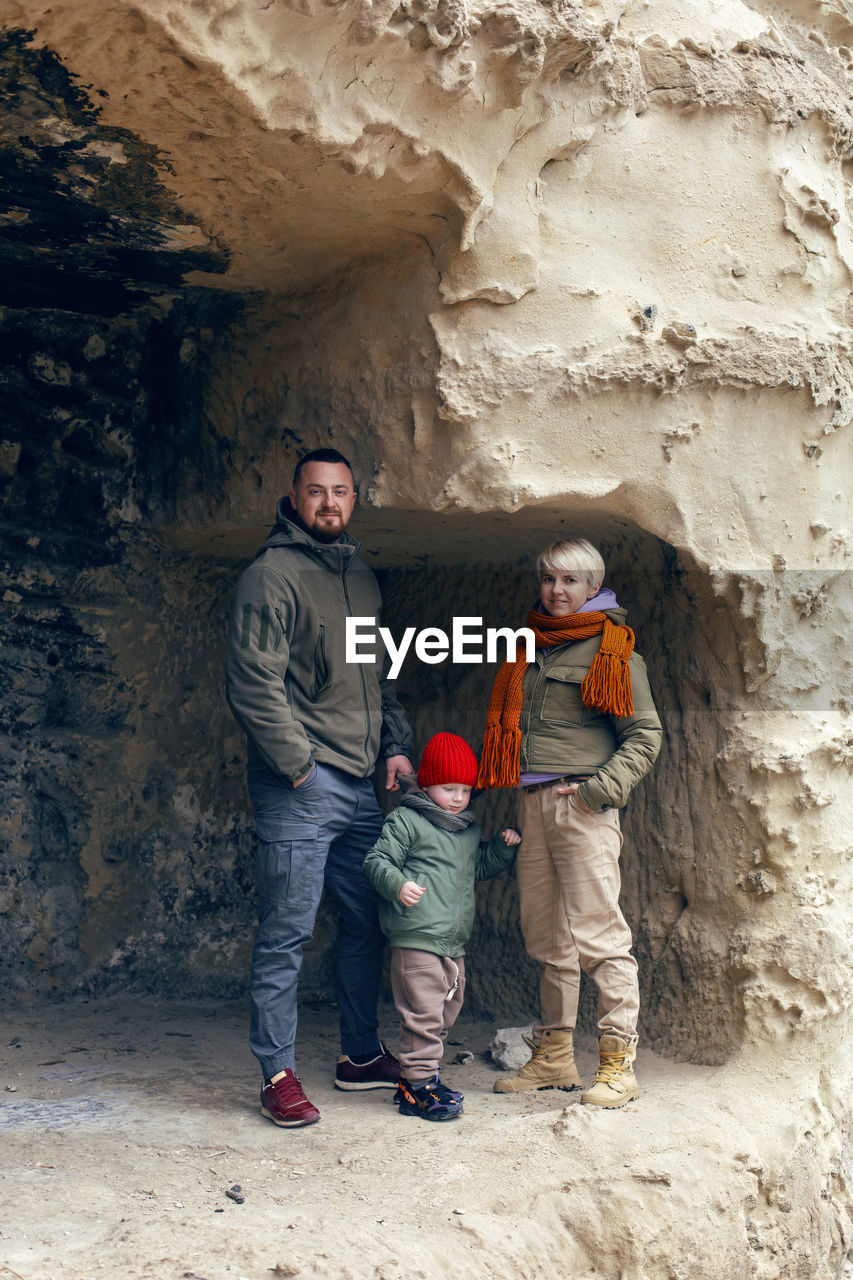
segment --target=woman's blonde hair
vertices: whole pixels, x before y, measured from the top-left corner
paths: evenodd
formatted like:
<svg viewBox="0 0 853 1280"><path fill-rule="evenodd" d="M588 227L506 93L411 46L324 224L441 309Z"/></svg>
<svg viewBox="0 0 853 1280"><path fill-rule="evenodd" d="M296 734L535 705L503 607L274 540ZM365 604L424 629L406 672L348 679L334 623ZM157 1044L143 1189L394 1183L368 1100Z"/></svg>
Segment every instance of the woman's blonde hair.
<svg viewBox="0 0 853 1280"><path fill-rule="evenodd" d="M601 586L605 572L605 565L602 557L595 547L585 539L572 538L555 541L538 556L537 569L540 580L547 569L555 569L565 572L573 572L589 586Z"/></svg>

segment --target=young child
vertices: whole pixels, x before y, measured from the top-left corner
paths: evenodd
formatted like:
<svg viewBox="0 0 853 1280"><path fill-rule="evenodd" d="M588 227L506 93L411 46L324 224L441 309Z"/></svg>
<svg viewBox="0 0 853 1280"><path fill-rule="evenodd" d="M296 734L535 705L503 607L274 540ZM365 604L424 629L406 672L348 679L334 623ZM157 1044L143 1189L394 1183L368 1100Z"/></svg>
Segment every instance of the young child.
<svg viewBox="0 0 853 1280"><path fill-rule="evenodd" d="M395 1004L401 1016L399 1061L403 1075L395 1099L402 1113L440 1122L461 1115L463 1095L441 1084L438 1074L445 1040L461 1009L465 984L464 948L471 934L475 910L475 880L493 877L512 864L521 836L515 828L506 828L488 843L481 841L480 826L467 807L478 770L477 759L468 744L455 734L439 733L432 737L424 750L417 776L418 787L407 791L398 808L385 819L380 837L364 861L364 873L384 900L380 905L380 924L391 944L391 980Z"/></svg>

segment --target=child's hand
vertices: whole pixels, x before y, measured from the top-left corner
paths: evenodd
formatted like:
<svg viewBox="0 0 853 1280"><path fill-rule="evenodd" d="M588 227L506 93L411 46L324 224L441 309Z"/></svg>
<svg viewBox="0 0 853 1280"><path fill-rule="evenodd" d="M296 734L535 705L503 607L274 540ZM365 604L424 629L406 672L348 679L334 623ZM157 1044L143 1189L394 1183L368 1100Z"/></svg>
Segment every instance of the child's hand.
<svg viewBox="0 0 853 1280"><path fill-rule="evenodd" d="M397 896L402 905L407 906L411 906L416 905L425 891L425 887L417 885L414 881L407 881L400 889Z"/></svg>
<svg viewBox="0 0 853 1280"><path fill-rule="evenodd" d="M508 845L513 846L517 845L521 843L521 837L515 829L511 828L506 828L500 833L502 838Z"/></svg>

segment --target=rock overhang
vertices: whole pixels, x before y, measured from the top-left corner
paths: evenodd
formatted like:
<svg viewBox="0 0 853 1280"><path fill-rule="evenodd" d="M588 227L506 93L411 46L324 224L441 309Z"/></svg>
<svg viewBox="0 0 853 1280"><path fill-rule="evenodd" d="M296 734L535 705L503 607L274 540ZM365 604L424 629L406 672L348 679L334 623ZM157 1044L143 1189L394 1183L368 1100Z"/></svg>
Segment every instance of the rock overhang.
<svg viewBox="0 0 853 1280"><path fill-rule="evenodd" d="M848 1033L849 512L844 460L849 414L849 25L822 6L102 5L83 23L77 6L54 4L40 14L34 48L52 48L79 77L102 112L85 137L43 119L39 156L56 158L68 198L100 208L102 182L115 196L134 148L157 179L156 255L138 272L139 294L112 295L75 328L75 309L61 327L43 313L24 363L42 418L0 455L16 542L4 617L15 617L14 752L3 761L15 806L10 831L13 892L21 895L9 951L15 984L104 991L121 980L144 988L231 990L242 980L249 837L240 782L240 743L218 703L220 626L236 558L252 554L288 485L293 461L308 448L333 443L353 455L366 504L353 527L382 571L391 625L440 605L445 614L527 606L534 552L564 524L606 545L629 596L669 736L654 774L626 816L625 901L634 922L644 984L645 1034L670 1053L728 1062L741 1081L752 1059L829 1072ZM404 676L419 735L442 721L478 740L488 672L414 671ZM495 892L476 943L483 970L517 956L517 987L471 988L475 1008L497 995L535 1001L535 986L513 931L511 893ZM71 238L79 264L133 290L134 265ZM45 434L38 470L47 536L14 495ZM808 1192L833 1268L846 1246L827 1200ZM123 352L153 352L153 360L126 362L132 413L104 372ZM754 1236L786 1247L785 1208ZM819 1166L835 1158L835 1136L809 1137ZM73 519L76 485L92 555L83 556ZM767 1146L769 1165L780 1166L781 1126Z"/></svg>

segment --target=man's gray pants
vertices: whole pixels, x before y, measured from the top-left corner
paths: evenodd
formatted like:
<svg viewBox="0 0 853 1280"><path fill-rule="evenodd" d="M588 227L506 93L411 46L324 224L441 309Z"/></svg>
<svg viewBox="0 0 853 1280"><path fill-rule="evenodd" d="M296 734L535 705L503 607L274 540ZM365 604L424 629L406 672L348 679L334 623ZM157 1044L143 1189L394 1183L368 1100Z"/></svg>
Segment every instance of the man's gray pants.
<svg viewBox="0 0 853 1280"><path fill-rule="evenodd" d="M339 1008L342 1052L353 1057L378 1052L377 1005L385 940L378 923L378 897L361 870L364 858L380 834L383 817L370 779L359 779L327 764L318 764L298 789L268 770L249 774L249 791L254 809L257 837L258 928L252 957L250 1046L266 1078L294 1066L294 1044L297 1021L297 984L304 946L310 941L324 884L340 910L336 963L335 994Z"/></svg>

